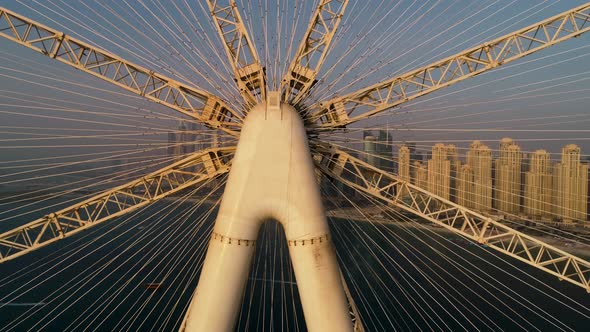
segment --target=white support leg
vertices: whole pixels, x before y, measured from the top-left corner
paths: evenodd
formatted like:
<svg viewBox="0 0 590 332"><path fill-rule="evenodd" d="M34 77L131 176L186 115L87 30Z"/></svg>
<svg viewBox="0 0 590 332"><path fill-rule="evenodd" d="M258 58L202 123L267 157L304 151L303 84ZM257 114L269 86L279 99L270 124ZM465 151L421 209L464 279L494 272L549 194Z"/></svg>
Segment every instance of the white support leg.
<svg viewBox="0 0 590 332"><path fill-rule="evenodd" d="M256 237L263 221L273 219L280 222L285 230L308 330L313 331L352 331L352 324L335 254L331 241L303 123L295 109L290 106L278 103L278 93L269 93L268 103L255 106L248 114L244 124L207 255L198 286L183 325L186 331L231 331L234 327L249 272Z"/></svg>

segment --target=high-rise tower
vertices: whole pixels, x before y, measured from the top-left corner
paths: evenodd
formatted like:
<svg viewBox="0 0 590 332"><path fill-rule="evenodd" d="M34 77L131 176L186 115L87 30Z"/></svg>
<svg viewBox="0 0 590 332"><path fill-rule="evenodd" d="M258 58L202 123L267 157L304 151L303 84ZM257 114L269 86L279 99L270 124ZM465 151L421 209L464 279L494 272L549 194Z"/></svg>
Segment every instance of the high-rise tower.
<svg viewBox="0 0 590 332"><path fill-rule="evenodd" d="M415 181L415 185L416 185L421 188L426 189L428 188L428 171L426 165L425 165L418 161L414 161Z"/></svg>
<svg viewBox="0 0 590 332"><path fill-rule="evenodd" d="M456 190L457 196L457 203L468 208L474 208L474 194L475 190L474 185L474 174L472 168L467 164L461 166L458 173L457 180L457 186Z"/></svg>
<svg viewBox="0 0 590 332"><path fill-rule="evenodd" d="M445 145L439 143L432 147L432 159L428 160L427 168L428 170L428 190L436 195L437 195L446 199L450 199L450 162L447 157L447 149Z"/></svg>
<svg viewBox="0 0 590 332"><path fill-rule="evenodd" d="M525 177L524 202L524 212L528 215L536 218L547 217L551 215L552 193L552 180L550 160L550 154L544 150L537 150L532 154L529 165L530 168Z"/></svg>
<svg viewBox="0 0 590 332"><path fill-rule="evenodd" d="M461 162L459 159L457 147L451 144L446 146L447 153L447 157L450 162L450 200L456 203L458 199L457 195L458 181L459 174L461 167Z"/></svg>
<svg viewBox="0 0 590 332"><path fill-rule="evenodd" d="M398 175L402 181L411 182L410 171L410 149L406 145L402 145L399 149L398 154ZM403 192L402 195L406 195Z"/></svg>
<svg viewBox="0 0 590 332"><path fill-rule="evenodd" d="M521 175L522 155L519 146L510 138L503 138L500 143L499 152L499 158L495 160L495 176L494 205L497 210L511 214L517 214L520 212L521 200Z"/></svg>
<svg viewBox="0 0 590 332"><path fill-rule="evenodd" d="M492 157L491 150L484 144L479 141L474 141L470 146L467 157L467 163L473 172L473 208L480 211L487 212L491 211L492 207L492 179L491 175L492 171Z"/></svg>
<svg viewBox="0 0 590 332"><path fill-rule="evenodd" d="M379 160L377 152L376 145L377 138L369 131L365 131L363 134L363 159L372 166L379 167Z"/></svg>
<svg viewBox="0 0 590 332"><path fill-rule="evenodd" d="M588 181L588 165L580 163L580 149L577 145L571 144L562 148L562 156L561 163L556 164L555 171L555 214L566 222L570 222L573 220L586 220L587 207Z"/></svg>

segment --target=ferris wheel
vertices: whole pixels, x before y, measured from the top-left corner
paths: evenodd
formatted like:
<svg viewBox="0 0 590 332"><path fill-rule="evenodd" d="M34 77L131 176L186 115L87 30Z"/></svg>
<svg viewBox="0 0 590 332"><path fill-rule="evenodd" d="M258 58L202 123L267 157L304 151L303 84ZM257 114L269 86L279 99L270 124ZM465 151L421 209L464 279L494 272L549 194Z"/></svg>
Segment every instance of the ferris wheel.
<svg viewBox="0 0 590 332"><path fill-rule="evenodd" d="M183 156L109 189L102 190L0 234L0 262L12 261L44 247L50 248L65 239L75 239L90 229L142 210L188 191L222 189L224 195L215 206L219 208L213 229L207 232L208 246L196 289L179 325L180 330L201 331L231 330L237 325L262 223L270 219L277 220L283 228L307 329L315 331L364 330L366 303L360 299L339 264L320 189L321 180L330 183L340 194L349 189L387 211L424 220L487 250L505 255L507 259L525 263L552 277L590 291L590 262L496 218L485 212L433 191L386 167L370 162L338 142L348 139L346 130L363 121L380 121L408 103L478 75L497 70L526 56L580 36L590 30L590 4L585 4L420 67L350 92L336 93L325 99L318 99L314 91L324 86L320 83L323 65L338 54L331 53L347 8L351 6L348 0L315 0L311 18L289 62L271 63L262 59L248 23L244 9L233 0L209 0L204 4L223 47L223 60L234 75L227 80L240 95L229 98L223 90L211 91L191 83L188 77L175 78L134 63L83 40L4 8L0 8L0 36L118 88L133 96L172 110L210 134L210 141L197 149L186 150ZM218 70L214 67L196 70Z"/></svg>

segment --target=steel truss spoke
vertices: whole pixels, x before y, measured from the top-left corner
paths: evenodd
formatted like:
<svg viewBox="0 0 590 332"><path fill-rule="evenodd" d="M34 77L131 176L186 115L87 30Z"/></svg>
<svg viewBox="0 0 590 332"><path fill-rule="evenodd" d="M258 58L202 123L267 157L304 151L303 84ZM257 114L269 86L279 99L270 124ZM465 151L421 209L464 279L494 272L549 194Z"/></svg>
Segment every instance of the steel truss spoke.
<svg viewBox="0 0 590 332"><path fill-rule="evenodd" d="M319 128L338 128L371 116L437 90L477 75L535 52L580 35L590 30L590 3L589 3L481 45L418 69L341 97L326 101L313 106L314 111L308 120L315 123Z"/></svg>
<svg viewBox="0 0 590 332"><path fill-rule="evenodd" d="M353 298L347 283L342 272L340 274L341 280L348 303L350 316L351 316L351 320L353 324L353 332L365 332L361 317L355 302Z"/></svg>
<svg viewBox="0 0 590 332"><path fill-rule="evenodd" d="M395 176L372 166L335 147L326 145L322 146L317 145L315 149L318 153L314 159L318 168L326 175L336 179L342 183L430 221L465 237L515 258L583 288L590 292L590 263L584 260L511 228L492 219L442 198L402 180Z"/></svg>
<svg viewBox="0 0 590 332"><path fill-rule="evenodd" d="M231 64L238 87L247 104L253 105L260 101L264 101L266 92L265 74L260 62L257 52L240 15L235 0L207 0L208 4L218 32L221 38L228 57Z"/></svg>
<svg viewBox="0 0 590 332"><path fill-rule="evenodd" d="M241 116L230 108L219 98L205 91L187 85L134 64L67 35L0 7L0 36L6 38L66 64L109 82L141 96L187 115L213 128L218 128L237 137L241 122Z"/></svg>
<svg viewBox="0 0 590 332"><path fill-rule="evenodd" d="M214 178L229 171L229 167L235 148L230 147L203 150L177 162L143 177L105 192L61 210L4 233L0 235L0 263L15 258L103 222L130 212L182 190Z"/></svg>
<svg viewBox="0 0 590 332"><path fill-rule="evenodd" d="M283 101L293 105L298 104L307 94L312 87L316 82L316 77L324 61L334 36L341 21L343 14L348 3L348 0L321 0L313 15L303 39L293 60L287 72L281 82L281 88Z"/></svg>

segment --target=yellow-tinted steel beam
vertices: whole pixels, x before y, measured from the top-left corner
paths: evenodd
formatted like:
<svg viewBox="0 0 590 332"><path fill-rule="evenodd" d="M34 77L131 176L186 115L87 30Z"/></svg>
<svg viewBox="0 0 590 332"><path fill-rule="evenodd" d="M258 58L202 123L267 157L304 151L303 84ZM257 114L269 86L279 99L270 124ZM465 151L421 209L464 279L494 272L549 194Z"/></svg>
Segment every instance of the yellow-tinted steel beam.
<svg viewBox="0 0 590 332"><path fill-rule="evenodd" d="M212 128L218 128L234 136L238 135L242 120L241 115L232 110L219 98L208 92L187 85L127 61L119 57L22 16L0 7L0 36L27 47L54 59L139 95L189 116Z"/></svg>
<svg viewBox="0 0 590 332"><path fill-rule="evenodd" d="M133 211L182 190L205 182L229 171L229 167L235 148L214 148L198 152L171 165L149 174L141 178L99 194L66 208L6 232L0 235L0 263L15 258L106 221Z"/></svg>
<svg viewBox="0 0 590 332"><path fill-rule="evenodd" d="M423 67L396 77L343 96L311 106L314 110L306 120L319 128L331 129L344 127L349 124L369 117L435 91L523 57L574 37L577 37L590 30L590 3L583 5L517 31Z"/></svg>
<svg viewBox="0 0 590 332"><path fill-rule="evenodd" d="M590 262L584 260L555 247L547 244L538 239L515 230L490 218L435 195L421 188L402 180L398 177L368 164L333 146L318 146L314 149L319 153L315 159L317 167L327 176L336 179L346 185L439 225L449 230L535 267L585 289L590 293Z"/></svg>
<svg viewBox="0 0 590 332"><path fill-rule="evenodd" d="M207 0L208 4L218 32L222 40L229 61L233 70L235 79L242 95L246 103L251 106L260 102L265 101L266 90L265 75L262 67L255 47L243 22L236 4L234 0Z"/></svg>
<svg viewBox="0 0 590 332"><path fill-rule="evenodd" d="M340 23L349 0L321 0L312 17L307 30L294 58L281 82L282 100L292 105L296 105L305 97L316 81L316 77L324 61L332 41Z"/></svg>

